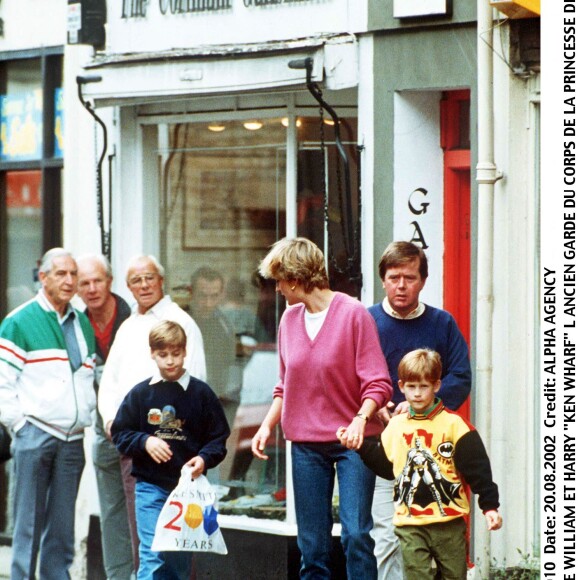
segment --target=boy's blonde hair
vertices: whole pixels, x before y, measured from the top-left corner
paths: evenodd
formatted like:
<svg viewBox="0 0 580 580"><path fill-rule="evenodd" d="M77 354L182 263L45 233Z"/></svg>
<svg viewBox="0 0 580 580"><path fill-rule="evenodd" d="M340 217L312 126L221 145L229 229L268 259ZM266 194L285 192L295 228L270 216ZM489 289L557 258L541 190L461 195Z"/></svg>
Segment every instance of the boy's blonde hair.
<svg viewBox="0 0 580 580"><path fill-rule="evenodd" d="M182 326L175 322L167 320L154 325L149 334L149 345L152 350L159 350L171 347L186 348L187 339L186 334Z"/></svg>
<svg viewBox="0 0 580 580"><path fill-rule="evenodd" d="M441 380L442 368L441 358L438 352L430 349L416 349L406 354L401 360L398 367L398 379L403 382L426 380L430 382L435 382Z"/></svg>
<svg viewBox="0 0 580 580"><path fill-rule="evenodd" d="M299 237L295 238L284 238L275 243L261 263L259 267L260 274L267 279L290 281L296 281L301 285L306 293L311 292L314 288L325 289L329 288L329 282L326 270L324 255L317 245L307 238Z"/></svg>

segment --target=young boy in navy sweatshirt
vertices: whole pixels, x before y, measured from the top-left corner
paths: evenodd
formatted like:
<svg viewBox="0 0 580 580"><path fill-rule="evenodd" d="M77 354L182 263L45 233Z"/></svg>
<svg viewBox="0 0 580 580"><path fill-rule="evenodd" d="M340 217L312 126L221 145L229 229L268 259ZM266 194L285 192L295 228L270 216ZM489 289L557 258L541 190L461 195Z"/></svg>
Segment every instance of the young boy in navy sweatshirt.
<svg viewBox="0 0 580 580"><path fill-rule="evenodd" d="M489 530L498 530L502 525L502 519L498 512L499 498L497 485L493 482L490 462L482 441L475 428L457 414L447 410L436 396L441 384L442 363L438 353L429 349L417 349L404 356L398 367L399 386L410 406L408 413L400 414L391 418L381 437L381 443L365 440L359 452L365 464L381 477L395 480L395 512L393 521L401 546L406 577L410 580L432 579L431 559L435 558L442 580L466 579L467 570L466 565L465 518L469 513L469 504L464 482L479 496L479 505L485 516ZM337 436L344 445L344 427L337 430Z"/></svg>
<svg viewBox="0 0 580 580"><path fill-rule="evenodd" d="M183 367L186 350L186 334L180 325L172 321L162 321L151 329L149 337L151 355L158 367L158 373L135 386L126 396L118 411L111 430L114 443L120 452L132 458L132 473L136 480L136 511L137 527L140 543L139 551L140 563L137 575L138 580L160 577L171 579L189 578L193 556L188 552L155 552L151 550L157 520L167 498L178 483L183 465L191 466L193 479L219 464L226 455L225 443L230 430L219 400L207 384L191 376Z"/></svg>

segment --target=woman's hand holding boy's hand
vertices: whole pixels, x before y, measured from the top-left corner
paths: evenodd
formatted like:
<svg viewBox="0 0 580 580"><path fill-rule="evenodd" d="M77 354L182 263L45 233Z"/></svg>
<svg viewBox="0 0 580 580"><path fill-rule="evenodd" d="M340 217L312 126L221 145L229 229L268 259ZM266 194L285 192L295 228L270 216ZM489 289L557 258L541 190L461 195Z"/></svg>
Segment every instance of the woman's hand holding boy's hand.
<svg viewBox="0 0 580 580"><path fill-rule="evenodd" d="M503 523L502 518L496 510L491 510L484 513L486 519L487 525L489 531L501 529Z"/></svg>
<svg viewBox="0 0 580 580"><path fill-rule="evenodd" d="M364 438L364 425L360 428L359 422L353 421L349 427L339 427L336 434L341 444L350 449L358 450L362 445Z"/></svg>
<svg viewBox="0 0 580 580"><path fill-rule="evenodd" d="M192 474L190 478L195 479L204 473L205 469L205 462L203 458L199 456L195 456L185 464L192 468Z"/></svg>
<svg viewBox="0 0 580 580"><path fill-rule="evenodd" d="M163 440L159 438L154 436L150 436L146 441L145 448L148 453L155 462L159 464L167 462L172 456L172 452L168 444Z"/></svg>

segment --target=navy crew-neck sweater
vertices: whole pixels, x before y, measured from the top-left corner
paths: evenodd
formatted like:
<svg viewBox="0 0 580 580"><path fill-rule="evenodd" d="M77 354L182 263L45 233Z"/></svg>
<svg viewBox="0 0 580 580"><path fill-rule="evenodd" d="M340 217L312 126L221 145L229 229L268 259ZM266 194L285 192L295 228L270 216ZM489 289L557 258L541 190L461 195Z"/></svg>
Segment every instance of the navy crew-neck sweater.
<svg viewBox="0 0 580 580"><path fill-rule="evenodd" d="M183 465L198 454L204 459L206 470L214 467L222 461L226 454L225 442L230 432L222 407L216 395L206 383L191 377L186 391L178 382L161 382L150 385L150 378L138 384L128 393L119 409L111 429L114 443L119 451L133 459L132 473L138 481L145 481L170 490L177 485ZM156 436L166 441L174 454L167 463L157 464L146 451L145 442L149 436Z"/></svg>
<svg viewBox="0 0 580 580"><path fill-rule="evenodd" d="M425 311L421 316L411 319L400 319L392 317L385 312L382 303L377 303L368 309L377 324L382 351L386 359L393 386L393 394L392 401L397 404L405 399L398 386L398 366L403 356L413 350L420 348L429 348L439 352L443 363L442 376L442 385L437 396L442 399L446 407L455 411L469 395L471 384L471 372L467 346L453 317L445 311L425 304Z"/></svg>

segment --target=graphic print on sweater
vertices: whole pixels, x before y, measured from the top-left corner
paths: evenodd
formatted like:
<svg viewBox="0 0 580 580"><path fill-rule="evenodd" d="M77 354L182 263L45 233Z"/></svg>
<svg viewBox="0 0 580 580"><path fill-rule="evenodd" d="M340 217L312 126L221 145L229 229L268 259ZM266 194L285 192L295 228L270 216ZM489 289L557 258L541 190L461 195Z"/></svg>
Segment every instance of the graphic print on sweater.
<svg viewBox="0 0 580 580"><path fill-rule="evenodd" d="M451 461L453 454L453 443L449 441L444 441L439 444L436 451L437 459L428 447L416 433L404 436L411 446L407 453L405 465L396 482L395 491L395 501L397 505L397 513L403 515L401 508L406 512L407 517L426 515L438 515L444 518L462 514L451 506L455 505L461 510L464 497L461 493L461 482L447 479L440 466L441 460ZM425 434L427 439L431 440L432 436ZM414 444L411 443L414 435Z"/></svg>
<svg viewBox="0 0 580 580"><path fill-rule="evenodd" d="M153 408L148 411L147 419L149 424L160 427L155 432L155 436L161 439L168 440L186 441L187 437L182 431L185 421L176 417L176 409L171 405L165 405L163 409Z"/></svg>

